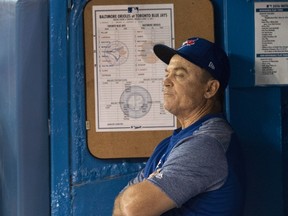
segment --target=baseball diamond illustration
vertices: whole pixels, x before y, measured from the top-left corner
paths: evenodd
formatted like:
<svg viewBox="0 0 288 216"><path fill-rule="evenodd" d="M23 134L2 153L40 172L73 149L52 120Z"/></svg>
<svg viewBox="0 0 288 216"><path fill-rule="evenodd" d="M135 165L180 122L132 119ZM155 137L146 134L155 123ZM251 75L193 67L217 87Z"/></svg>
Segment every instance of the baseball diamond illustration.
<svg viewBox="0 0 288 216"><path fill-rule="evenodd" d="M120 105L121 109L126 116L133 118L140 118L146 115L149 111L152 105L152 99L150 93L144 88L140 86L129 86L129 87L125 89L121 95L120 100Z"/></svg>

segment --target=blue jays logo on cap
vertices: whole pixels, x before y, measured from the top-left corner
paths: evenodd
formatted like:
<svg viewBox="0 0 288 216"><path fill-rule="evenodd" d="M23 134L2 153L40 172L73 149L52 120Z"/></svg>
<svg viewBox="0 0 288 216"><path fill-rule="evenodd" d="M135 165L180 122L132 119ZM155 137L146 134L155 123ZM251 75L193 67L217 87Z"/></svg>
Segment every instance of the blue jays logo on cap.
<svg viewBox="0 0 288 216"><path fill-rule="evenodd" d="M199 39L197 38L192 38L194 39L189 39L182 43L182 47L184 46L188 46L196 44L194 43Z"/></svg>

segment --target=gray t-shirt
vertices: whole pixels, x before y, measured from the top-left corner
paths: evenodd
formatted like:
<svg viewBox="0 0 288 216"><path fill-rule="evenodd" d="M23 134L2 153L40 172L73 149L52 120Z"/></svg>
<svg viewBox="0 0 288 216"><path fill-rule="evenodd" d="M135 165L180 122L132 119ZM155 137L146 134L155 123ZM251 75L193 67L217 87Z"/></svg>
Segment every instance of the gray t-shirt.
<svg viewBox="0 0 288 216"><path fill-rule="evenodd" d="M163 191L176 203L177 207L181 207L186 202L193 197L201 193L215 190L221 187L225 182L228 172L228 167L225 153L226 153L233 131L227 122L221 118L211 118L206 121L195 131L177 142L172 149L160 169L158 174L150 176L148 180L159 187ZM128 185L134 184L144 180L144 172L143 169Z"/></svg>

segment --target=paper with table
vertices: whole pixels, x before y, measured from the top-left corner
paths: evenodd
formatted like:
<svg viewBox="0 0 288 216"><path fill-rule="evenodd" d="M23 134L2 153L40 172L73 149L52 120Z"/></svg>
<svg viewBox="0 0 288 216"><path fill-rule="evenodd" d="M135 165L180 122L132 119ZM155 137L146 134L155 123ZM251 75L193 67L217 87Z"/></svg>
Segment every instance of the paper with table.
<svg viewBox="0 0 288 216"><path fill-rule="evenodd" d="M153 52L153 45L156 43L163 43L169 46L174 46L174 27L173 4L147 4L143 5L103 5L93 6L92 10L93 14L93 48L94 62L96 131L101 132L126 131L171 130L175 129L177 125L176 118L164 109L163 104L162 84L165 72L165 64L158 59Z"/></svg>

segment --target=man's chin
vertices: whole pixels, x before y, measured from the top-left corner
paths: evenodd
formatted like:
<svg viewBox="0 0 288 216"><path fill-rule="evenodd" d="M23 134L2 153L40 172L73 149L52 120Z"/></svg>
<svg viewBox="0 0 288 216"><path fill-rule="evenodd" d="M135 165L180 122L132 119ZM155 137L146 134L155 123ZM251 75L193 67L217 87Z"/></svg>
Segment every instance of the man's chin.
<svg viewBox="0 0 288 216"><path fill-rule="evenodd" d="M165 103L164 102L164 106L163 106L165 110L171 113L172 109L171 104Z"/></svg>

